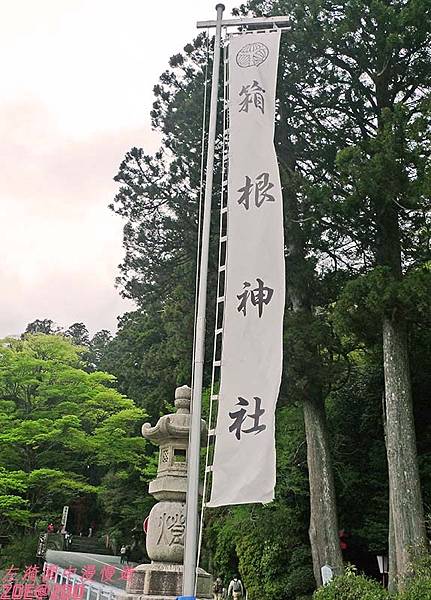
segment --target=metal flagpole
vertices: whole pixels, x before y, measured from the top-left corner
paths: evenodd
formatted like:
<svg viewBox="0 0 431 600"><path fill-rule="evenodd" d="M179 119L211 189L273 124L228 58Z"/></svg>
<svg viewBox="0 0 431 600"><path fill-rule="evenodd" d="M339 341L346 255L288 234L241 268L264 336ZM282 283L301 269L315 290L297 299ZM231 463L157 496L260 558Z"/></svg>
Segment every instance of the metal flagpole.
<svg viewBox="0 0 431 600"><path fill-rule="evenodd" d="M221 37L222 17L225 8L223 4L217 4L216 8L217 14L213 63L209 127L207 154L206 177L203 216L202 241L199 274L198 305L197 311L193 387L192 394L190 435L189 440L186 512L186 524L184 560L183 595L194 598L197 562L199 466L200 450L201 404L204 358L205 324L210 225L214 161L214 150L216 130Z"/></svg>

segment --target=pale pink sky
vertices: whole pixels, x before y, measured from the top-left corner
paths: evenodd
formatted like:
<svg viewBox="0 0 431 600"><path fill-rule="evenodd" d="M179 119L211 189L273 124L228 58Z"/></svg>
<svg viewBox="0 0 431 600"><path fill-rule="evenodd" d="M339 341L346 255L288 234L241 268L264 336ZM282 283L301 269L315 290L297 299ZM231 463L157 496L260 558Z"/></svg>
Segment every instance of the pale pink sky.
<svg viewBox="0 0 431 600"><path fill-rule="evenodd" d="M158 139L150 128L152 89L162 71L166 69L169 57L178 52L197 34L195 21L215 18L215 0L0 0L0 336L22 333L27 323L37 318L51 318L63 327L82 320L92 332L105 328L115 331L116 317L134 306L121 299L113 284L122 256L122 221L107 208L115 193L116 186L112 179L126 151L133 146L141 146L148 152L157 149ZM238 2L226 1L226 18Z"/></svg>

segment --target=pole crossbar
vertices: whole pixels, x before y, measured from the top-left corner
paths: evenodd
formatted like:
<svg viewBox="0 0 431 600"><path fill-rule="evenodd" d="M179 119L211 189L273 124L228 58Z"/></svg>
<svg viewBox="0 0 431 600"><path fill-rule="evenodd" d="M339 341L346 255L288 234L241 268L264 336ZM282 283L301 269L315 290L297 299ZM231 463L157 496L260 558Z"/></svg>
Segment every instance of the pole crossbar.
<svg viewBox="0 0 431 600"><path fill-rule="evenodd" d="M246 27L250 26L255 27L264 27L269 28L272 26L277 28L282 27L286 28L290 26L291 22L288 16L278 16L274 17L268 17L246 18L226 19L222 21L222 27ZM205 29L217 27L217 20L210 20L208 21L198 21L196 25L197 29L205 28Z"/></svg>

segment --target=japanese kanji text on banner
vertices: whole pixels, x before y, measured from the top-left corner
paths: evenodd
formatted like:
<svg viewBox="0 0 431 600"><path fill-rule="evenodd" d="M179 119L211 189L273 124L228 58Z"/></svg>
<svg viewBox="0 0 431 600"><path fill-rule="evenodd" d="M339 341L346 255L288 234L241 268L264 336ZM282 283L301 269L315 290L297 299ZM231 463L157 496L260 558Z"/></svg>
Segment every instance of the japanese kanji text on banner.
<svg viewBox="0 0 431 600"><path fill-rule="evenodd" d="M209 506L216 506L257 502L267 503L274 499L275 475L275 408L280 386L282 366L282 337L285 296L285 278L282 197L274 141L276 79L280 37L279 31L232 36L229 46L229 163L228 186L227 259L221 379L213 468L213 481Z"/></svg>

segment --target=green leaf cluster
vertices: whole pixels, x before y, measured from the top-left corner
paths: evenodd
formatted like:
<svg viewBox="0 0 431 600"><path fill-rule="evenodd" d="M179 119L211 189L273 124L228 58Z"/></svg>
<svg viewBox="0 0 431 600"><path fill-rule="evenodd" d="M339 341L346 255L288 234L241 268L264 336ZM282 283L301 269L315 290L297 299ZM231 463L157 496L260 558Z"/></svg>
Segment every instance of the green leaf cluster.
<svg viewBox="0 0 431 600"><path fill-rule="evenodd" d="M390 599L387 591L377 582L356 574L354 570L348 569L345 574L336 578L329 584L316 591L313 596L313 600L383 600Z"/></svg>
<svg viewBox="0 0 431 600"><path fill-rule="evenodd" d="M82 348L60 334L28 333L21 339L5 339L0 342L0 536L20 535L29 530L37 521L54 522L58 527L63 505L73 506L87 498L96 507L101 501L106 487L105 480L115 478L117 471L123 474L119 479L125 489L130 489L130 482L124 481L124 474L135 480L135 488L141 488L140 477L144 471L146 462L146 446L139 429L147 414L113 387L116 378L105 372L89 372L82 369ZM118 520L117 507L113 502L98 521L99 528L103 530L103 521Z"/></svg>

